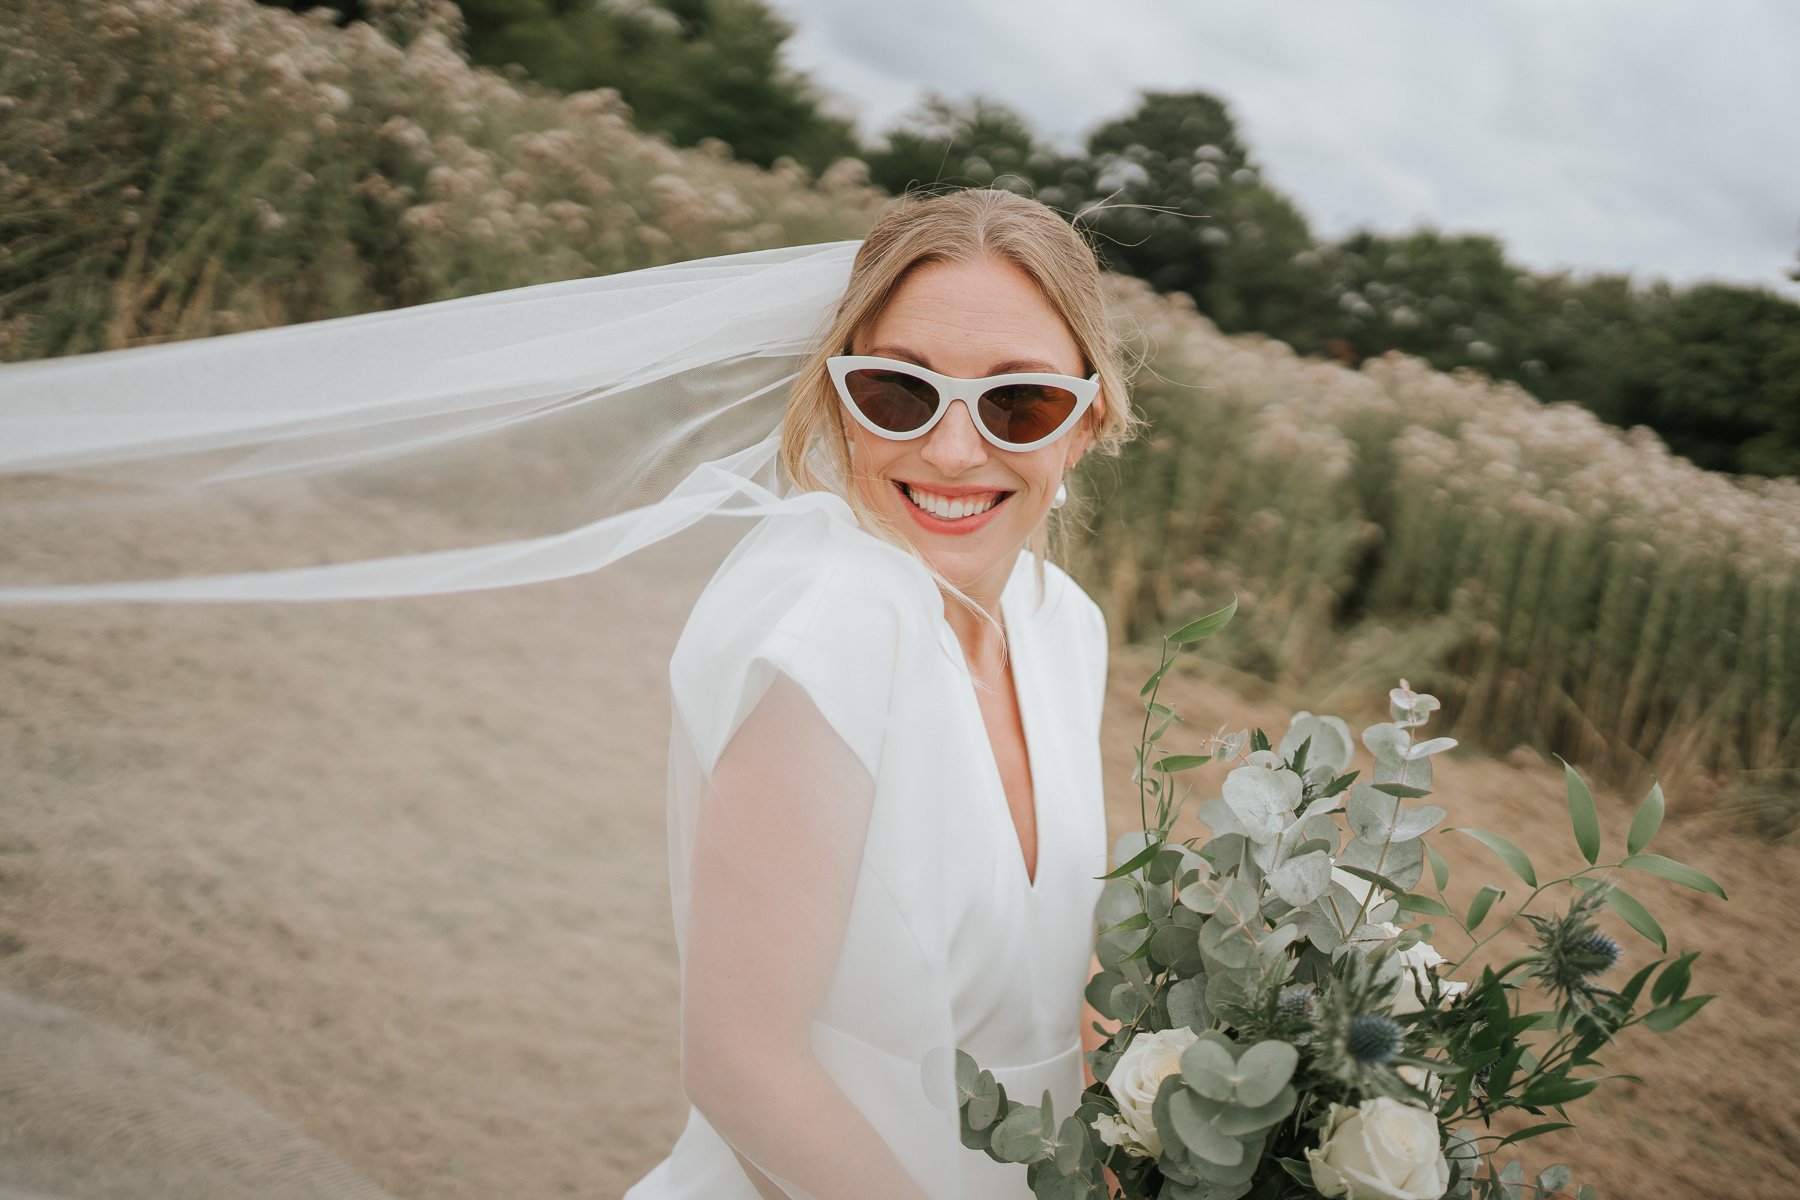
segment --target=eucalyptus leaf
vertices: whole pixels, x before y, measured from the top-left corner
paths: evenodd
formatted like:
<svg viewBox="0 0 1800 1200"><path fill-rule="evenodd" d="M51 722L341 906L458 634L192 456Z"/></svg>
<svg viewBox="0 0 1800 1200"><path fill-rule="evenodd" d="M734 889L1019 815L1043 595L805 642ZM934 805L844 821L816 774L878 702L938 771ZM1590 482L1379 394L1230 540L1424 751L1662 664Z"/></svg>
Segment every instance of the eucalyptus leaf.
<svg viewBox="0 0 1800 1200"><path fill-rule="evenodd" d="M1150 954L1153 959L1180 975L1188 974L1200 965L1200 947L1194 930L1171 922L1157 928L1150 938Z"/></svg>
<svg viewBox="0 0 1800 1200"><path fill-rule="evenodd" d="M1209 1163L1225 1167L1236 1166L1243 1161L1245 1150L1242 1142L1219 1132L1210 1120L1201 1115L1194 1103L1194 1095L1184 1092L1172 1097L1169 1107L1172 1123L1183 1144L1191 1154Z"/></svg>
<svg viewBox="0 0 1800 1200"><path fill-rule="evenodd" d="M1377 874L1387 881L1380 884L1386 890L1397 892L1409 891L1423 878L1425 857L1423 842L1417 839L1383 845L1370 843L1358 838L1348 843L1339 858L1339 867L1346 870L1357 868Z"/></svg>
<svg viewBox="0 0 1800 1200"><path fill-rule="evenodd" d="M1236 1061L1230 1050L1215 1039L1203 1037L1183 1052L1180 1061L1182 1079L1199 1094L1209 1099L1222 1102L1230 1099L1233 1093L1234 1085L1232 1077L1236 1069Z"/></svg>
<svg viewBox="0 0 1800 1200"><path fill-rule="evenodd" d="M1343 942L1343 936L1338 923L1320 909L1330 903L1329 895L1305 909L1290 914L1284 919L1299 929L1299 934L1320 951L1329 954Z"/></svg>
<svg viewBox="0 0 1800 1200"><path fill-rule="evenodd" d="M1264 930L1257 893L1241 878L1231 878L1221 896L1219 907L1200 932L1199 945L1208 957L1227 967L1247 967Z"/></svg>
<svg viewBox="0 0 1800 1200"><path fill-rule="evenodd" d="M1272 1100L1258 1107L1244 1107L1236 1104L1226 1108L1215 1120L1215 1125L1221 1133L1235 1137L1247 1137L1255 1135L1282 1121L1292 1113L1297 1103L1298 1094L1291 1085L1284 1085Z"/></svg>
<svg viewBox="0 0 1800 1200"><path fill-rule="evenodd" d="M1203 878L1182 888L1178 894L1180 902L1184 907L1197 913L1209 915L1217 911L1223 896L1225 880L1212 878Z"/></svg>
<svg viewBox="0 0 1800 1200"><path fill-rule="evenodd" d="M1173 844L1165 843L1144 867L1144 879L1151 884L1166 884L1180 876L1186 864L1186 856L1193 853L1178 843Z"/></svg>
<svg viewBox="0 0 1800 1200"><path fill-rule="evenodd" d="M1369 725L1362 733L1362 742L1375 758L1378 766L1386 764L1397 764L1404 761L1404 754L1410 743L1410 736L1391 721Z"/></svg>
<svg viewBox="0 0 1800 1200"><path fill-rule="evenodd" d="M1284 769L1271 770L1255 766L1240 766L1228 774L1223 784L1223 799L1250 838L1259 842L1270 841L1280 834L1294 818L1295 810L1301 798L1303 785L1298 775Z"/></svg>
<svg viewBox="0 0 1800 1200"><path fill-rule="evenodd" d="M1078 1116L1072 1115L1064 1119L1055 1138L1054 1157L1060 1173L1069 1175L1081 1170L1091 1162L1094 1157L1089 1139L1089 1126Z"/></svg>
<svg viewBox="0 0 1800 1200"><path fill-rule="evenodd" d="M1418 794L1428 794L1432 781L1432 763L1430 758L1403 759L1397 761L1378 759L1372 773L1373 781L1379 784L1401 784L1418 790Z"/></svg>
<svg viewBox="0 0 1800 1200"><path fill-rule="evenodd" d="M997 1082L990 1072L981 1070L973 1086L968 1091L969 1098L965 1106L966 1117L971 1127L977 1130L987 1129L997 1118L1001 1104L1002 1092Z"/></svg>
<svg viewBox="0 0 1800 1200"><path fill-rule="evenodd" d="M1124 977L1114 970L1102 970L1091 977L1084 990L1084 998L1101 1016L1111 1019L1121 1019L1126 1015L1124 1011L1114 1007L1112 1001L1117 989L1125 985Z"/></svg>
<svg viewBox="0 0 1800 1200"><path fill-rule="evenodd" d="M1329 891L1332 862L1330 855L1323 851L1315 851L1292 857L1268 874L1267 883L1271 890L1285 902L1297 908L1310 904Z"/></svg>
<svg viewBox="0 0 1800 1200"><path fill-rule="evenodd" d="M1332 776L1342 771L1353 758L1354 744L1349 726L1340 718L1333 716L1318 716L1301 710L1290 719L1290 727L1276 747L1277 754L1284 759L1291 759L1303 742L1311 742L1307 758L1308 770L1324 767Z"/></svg>
<svg viewBox="0 0 1800 1200"><path fill-rule="evenodd" d="M1404 753L1405 760L1410 763L1427 760L1429 756L1447 751L1456 747L1458 743L1456 739L1447 737L1439 737L1412 744Z"/></svg>
<svg viewBox="0 0 1800 1200"><path fill-rule="evenodd" d="M1191 1156L1190 1161L1195 1172L1203 1182L1202 1200L1231 1200L1248 1192L1261 1159L1259 1154L1246 1151L1237 1164L1228 1166L1219 1164L1200 1156Z"/></svg>
<svg viewBox="0 0 1800 1200"><path fill-rule="evenodd" d="M1096 927L1102 929L1115 925L1137 912L1143 911L1143 905L1136 888L1126 881L1110 881L1103 886L1095 913Z"/></svg>
<svg viewBox="0 0 1800 1200"><path fill-rule="evenodd" d="M1421 837L1444 820L1448 814L1443 808L1427 805L1403 809L1391 835L1394 842L1410 841Z"/></svg>
<svg viewBox="0 0 1800 1200"><path fill-rule="evenodd" d="M1239 1103L1254 1108L1270 1103L1290 1080L1298 1064L1298 1051L1289 1043L1274 1038L1254 1043L1238 1058L1236 1066L1236 1098Z"/></svg>
<svg viewBox="0 0 1800 1200"><path fill-rule="evenodd" d="M1536 1178L1535 1185L1541 1195L1547 1195L1559 1192L1565 1188L1572 1179L1572 1171L1567 1165L1556 1164L1544 1169Z"/></svg>
<svg viewBox="0 0 1800 1200"><path fill-rule="evenodd" d="M995 1129L991 1142L993 1155L1002 1161L1017 1163L1030 1163L1039 1161L1047 1157L1052 1147L1043 1124L1043 1115L1040 1109L1027 1104L1014 1109Z"/></svg>
<svg viewBox="0 0 1800 1200"><path fill-rule="evenodd" d="M965 1051L957 1048L954 1057L954 1077L962 1100L966 1101L973 1093L980 1071L977 1061Z"/></svg>
<svg viewBox="0 0 1800 1200"><path fill-rule="evenodd" d="M1247 831L1242 823L1222 797L1207 800L1198 805L1195 811L1196 818L1206 825L1208 829L1215 838L1231 834L1244 835Z"/></svg>
<svg viewBox="0 0 1800 1200"><path fill-rule="evenodd" d="M1206 978L1204 974L1196 974L1178 981L1169 988L1167 1002L1170 1020L1176 1025L1199 1031L1207 1028L1212 1020L1205 1001Z"/></svg>
<svg viewBox="0 0 1800 1200"><path fill-rule="evenodd" d="M1254 952L1254 960L1266 970L1275 967L1285 959L1287 950L1300 936L1300 930L1295 923L1285 922L1261 938Z"/></svg>
<svg viewBox="0 0 1800 1200"><path fill-rule="evenodd" d="M1371 785L1376 791L1391 797L1405 799L1412 798L1421 798L1431 794L1429 789L1396 782L1379 782Z"/></svg>
<svg viewBox="0 0 1800 1200"><path fill-rule="evenodd" d="M1394 829L1399 816L1400 802L1397 798L1385 795L1369 783L1359 783L1352 788L1345 810L1348 827L1356 839L1379 843L1385 840Z"/></svg>

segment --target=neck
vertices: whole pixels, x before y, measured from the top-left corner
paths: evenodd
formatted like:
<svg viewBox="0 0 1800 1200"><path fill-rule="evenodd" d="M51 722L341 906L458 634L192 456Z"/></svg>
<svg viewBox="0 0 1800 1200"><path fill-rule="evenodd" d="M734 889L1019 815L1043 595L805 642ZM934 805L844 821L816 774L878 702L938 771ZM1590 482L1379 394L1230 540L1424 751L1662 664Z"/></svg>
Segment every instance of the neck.
<svg viewBox="0 0 1800 1200"><path fill-rule="evenodd" d="M965 659L972 668L985 675L1000 662L1003 651L1003 635L996 632L996 625L1004 628L1000 598L1017 562L1016 553L961 589L993 620L986 620L952 597L944 596L945 618L962 647Z"/></svg>

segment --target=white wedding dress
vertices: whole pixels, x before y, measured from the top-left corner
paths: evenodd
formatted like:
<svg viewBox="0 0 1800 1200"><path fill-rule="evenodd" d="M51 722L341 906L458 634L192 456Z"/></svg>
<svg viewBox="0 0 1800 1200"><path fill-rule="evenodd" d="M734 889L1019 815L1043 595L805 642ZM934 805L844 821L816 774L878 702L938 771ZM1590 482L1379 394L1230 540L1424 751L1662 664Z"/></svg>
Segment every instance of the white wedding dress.
<svg viewBox="0 0 1800 1200"><path fill-rule="evenodd" d="M1034 788L1038 839L1035 879L1029 877L968 669L932 578L913 557L863 531L844 504L768 518L736 549L697 602L674 656L669 831L675 923L683 964L683 1081L695 1105L671 1153L626 1194L628 1200L753 1200L757 1195L732 1148L799 1197L923 1196L972 1200L1029 1197L1023 1169L960 1146L946 1050L966 1049L1017 1098L1036 1105L1048 1090L1059 1122L1073 1111L1083 1083L1078 1026L1107 851L1098 742L1107 650L1105 622L1095 603L1060 569L1046 563L1041 596L1030 552L1021 552L1001 601Z"/></svg>

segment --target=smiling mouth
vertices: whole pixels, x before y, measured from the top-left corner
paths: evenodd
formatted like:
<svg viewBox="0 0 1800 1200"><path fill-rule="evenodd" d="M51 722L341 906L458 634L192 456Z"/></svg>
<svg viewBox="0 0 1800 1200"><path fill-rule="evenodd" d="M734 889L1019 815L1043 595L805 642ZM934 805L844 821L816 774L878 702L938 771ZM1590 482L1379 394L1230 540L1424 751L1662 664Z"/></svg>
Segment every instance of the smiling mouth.
<svg viewBox="0 0 1800 1200"><path fill-rule="evenodd" d="M952 521L968 519L986 513L1011 496L1012 492L999 490L960 497L948 497L896 481L896 486L913 506L940 520Z"/></svg>

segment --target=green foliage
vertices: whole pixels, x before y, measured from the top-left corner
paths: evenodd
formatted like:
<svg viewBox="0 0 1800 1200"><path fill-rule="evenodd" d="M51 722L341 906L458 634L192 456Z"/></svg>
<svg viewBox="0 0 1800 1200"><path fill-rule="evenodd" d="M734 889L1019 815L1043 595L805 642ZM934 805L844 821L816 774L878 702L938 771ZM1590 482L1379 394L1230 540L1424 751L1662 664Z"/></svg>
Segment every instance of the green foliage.
<svg viewBox="0 0 1800 1200"><path fill-rule="evenodd" d="M531 79L564 92L612 87L634 109L640 128L668 134L677 145L694 146L709 138L722 140L739 159L770 167L784 155L817 172L860 149L849 121L824 111L822 98L806 78L784 66L781 52L793 26L760 0L688 0L664 3L599 0L581 4L548 0L458 0L469 25L468 48L475 62L499 66L517 64Z"/></svg>
<svg viewBox="0 0 1800 1200"><path fill-rule="evenodd" d="M1622 426L1642 424L1657 430L1673 451L1711 469L1769 475L1800 475L1800 305L1765 289L1705 284L1681 290L1658 287L1645 296L1628 342L1629 360L1617 363L1584 401L1606 420Z"/></svg>
<svg viewBox="0 0 1800 1200"><path fill-rule="evenodd" d="M1033 192L1032 183L1054 176L1059 156L1038 142L1025 119L1008 107L978 95L960 103L937 92L928 92L922 102L884 135L884 143L865 154L872 182L897 195L915 189L940 190L944 187L998 187Z"/></svg>
<svg viewBox="0 0 1800 1200"><path fill-rule="evenodd" d="M1646 963L1618 987L1611 986L1625 951L1598 923L1607 910L1657 927L1612 878L1627 868L1723 897L1716 883L1693 868L1644 851L1662 811L1660 783L1640 808L1624 859L1602 862L1599 812L1582 777L1565 762L1573 835L1587 865L1569 875L1544 879L1513 841L1485 830L1459 829L1490 849L1532 889L1521 904L1479 936L1505 890L1481 886L1462 921L1442 897L1411 892L1423 880L1424 840L1446 813L1429 804L1432 755L1453 748L1451 739L1416 740L1440 701L1404 681L1388 694L1394 721L1369 725L1359 740L1376 758L1373 783L1344 773L1354 749L1341 719L1300 712L1277 742L1260 729L1209 738L1196 758L1231 765L1217 795L1196 807L1213 836L1197 850L1171 836L1185 801L1170 771L1157 777L1155 818L1119 840L1097 911L1099 969L1085 992L1090 1005L1117 1026L1088 1058L1097 1081L1059 1126L1047 1095L1039 1106L1009 1100L973 1059L959 1052L957 1073L965 1143L1001 1161L1028 1163L1028 1184L1040 1199L1103 1196L1100 1169L1111 1170L1127 1197L1294 1198L1293 1184L1314 1189L1342 1123L1378 1111L1440 1131L1442 1162L1416 1164L1448 1175L1446 1197L1510 1196L1571 1186L1569 1168L1551 1164L1528 1185L1523 1164L1499 1159L1500 1150L1572 1124L1541 1119L1507 1135L1477 1134L1461 1121L1489 1122L1509 1110L1556 1117L1618 1075L1602 1074L1598 1055L1634 1024L1665 1034L1694 1017L1713 997L1687 995L1697 951ZM1147 716L1137 751L1139 786L1177 716L1157 695L1183 645L1225 633L1236 603L1164 635L1164 654L1140 692ZM1479 971L1468 982L1439 977L1433 926L1396 927L1409 914L1444 918L1472 943L1450 972ZM1519 921L1534 931L1526 954L1497 966L1477 958L1482 948ZM1560 911L1531 911L1540 897L1561 889L1571 898Z"/></svg>

